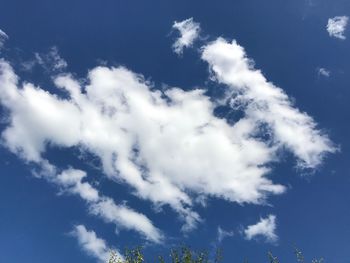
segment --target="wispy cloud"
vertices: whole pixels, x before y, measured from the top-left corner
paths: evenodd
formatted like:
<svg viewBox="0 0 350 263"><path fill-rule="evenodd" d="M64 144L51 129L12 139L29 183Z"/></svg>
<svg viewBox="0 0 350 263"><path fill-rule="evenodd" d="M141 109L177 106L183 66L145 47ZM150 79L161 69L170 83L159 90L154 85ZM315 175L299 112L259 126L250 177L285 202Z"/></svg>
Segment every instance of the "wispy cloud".
<svg viewBox="0 0 350 263"><path fill-rule="evenodd" d="M21 65L22 70L30 72L34 68L38 66L45 71L46 74L57 74L61 73L67 68L68 64L61 56L59 52L59 50L57 46L52 46L45 52L35 52L33 58L22 62Z"/></svg>
<svg viewBox="0 0 350 263"><path fill-rule="evenodd" d="M47 53L35 53L35 62L44 68L47 72L58 71L64 70L68 65L66 61L60 56L58 48L56 46L52 46Z"/></svg>
<svg viewBox="0 0 350 263"><path fill-rule="evenodd" d="M183 54L183 49L192 46L194 41L198 38L200 31L200 24L194 21L193 18L190 18L179 22L175 21L172 28L178 31L180 35L173 45L173 51L179 55Z"/></svg>
<svg viewBox="0 0 350 263"><path fill-rule="evenodd" d="M134 230L147 240L155 243L159 243L164 240L164 237L160 230L155 227L150 219L143 214L137 212L124 204L116 204L111 198L101 195L98 190L89 183L82 180L86 180L87 175L84 171L71 168L63 171L57 175L57 168L45 161L41 162L41 169L38 175L55 184L60 188L61 193L66 193L80 196L87 204L91 214L98 216L108 223L113 223L116 227L118 233L120 229Z"/></svg>
<svg viewBox="0 0 350 263"><path fill-rule="evenodd" d="M248 240L251 240L255 238L262 237L268 242L273 243L277 242L278 238L277 234L275 233L276 231L276 216L274 215L270 215L266 218L261 218L260 221L253 225L249 225L244 231L245 238Z"/></svg>
<svg viewBox="0 0 350 263"><path fill-rule="evenodd" d="M96 258L99 262L107 262L111 253L112 249L107 246L106 241L96 236L96 234L93 230L89 230L83 225L76 225L71 233L73 236L77 238L79 244L83 250L91 256ZM114 248L113 250L117 255L120 259L123 259L122 255L116 250Z"/></svg>
<svg viewBox="0 0 350 263"><path fill-rule="evenodd" d="M5 42L9 37L8 36L5 32L0 29L0 49L2 48Z"/></svg>
<svg viewBox="0 0 350 263"><path fill-rule="evenodd" d="M225 238L234 236L234 231L228 231L223 229L219 226L218 225L217 232L217 239L218 243L221 243Z"/></svg>
<svg viewBox="0 0 350 263"><path fill-rule="evenodd" d="M348 16L336 16L336 17L328 19L327 28L327 30L330 36L333 37L343 40L347 39L344 33L346 29L349 18Z"/></svg>

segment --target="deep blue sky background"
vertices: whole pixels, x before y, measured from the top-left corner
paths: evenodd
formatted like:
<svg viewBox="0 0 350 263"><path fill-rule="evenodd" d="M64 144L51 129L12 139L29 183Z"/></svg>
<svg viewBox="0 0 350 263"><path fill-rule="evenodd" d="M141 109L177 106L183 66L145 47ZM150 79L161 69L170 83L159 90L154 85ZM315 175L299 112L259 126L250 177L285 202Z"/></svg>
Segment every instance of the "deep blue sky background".
<svg viewBox="0 0 350 263"><path fill-rule="evenodd" d="M158 227L175 239L165 247L147 246L145 251L150 254L155 251L164 254L168 246L185 243L197 248L211 248L215 242L218 224L226 230L235 230L235 236L224 240L221 245L224 252L224 262L242 262L245 257L252 262L267 261L266 251L271 250L285 262L292 262L294 244L303 250L306 258L322 256L327 262L338 263L350 262L350 192L350 138L350 39L343 41L329 37L326 28L328 18L338 15L350 15L350 1L346 0L232 0L213 1L207 0L190 1L186 0L170 1L73 0L69 1L37 0L0 0L0 28L10 36L2 55L12 62L21 77L47 88L54 86L41 70L30 74L20 71L19 60L32 58L34 52L45 52L52 46L58 46L61 56L68 61L68 70L83 78L89 69L104 61L109 65L123 65L149 78L159 87L162 83L190 89L196 86L216 86L209 82L207 66L200 60L197 50L185 50L183 58L176 57L171 48L174 38L170 33L173 22L192 17L200 23L204 34L213 39L219 36L237 40L267 78L295 99L296 106L314 117L322 129L326 130L332 140L341 147L341 152L328 157L323 166L311 176L303 176L294 168L295 160L286 156L284 162L278 164L271 177L276 181L290 186L287 193L269 199L271 206L243 206L214 199L210 200L207 209L199 208L200 213L206 221L187 237L183 237L179 232L181 224L173 219L177 216L166 207L160 217L153 213L149 205L127 194L128 189L108 182L98 170L78 159L72 151L55 149L48 152L47 156L63 166L73 163L75 167L86 170L100 181L104 193L118 200L127 199L130 204L148 215ZM143 244L134 232L123 231L117 236L112 225L106 225L99 219L87 215L84 203L74 196L57 196L57 189L46 182L33 177L28 166L4 148L0 148L0 262L95 262L81 251L75 239L68 234L74 224L83 223L90 226L110 243L120 248ZM256 223L258 217L272 212L277 216L279 243L275 246L255 241L246 241L238 233L240 227ZM331 70L331 76L327 78L318 75L317 70L320 66Z"/></svg>

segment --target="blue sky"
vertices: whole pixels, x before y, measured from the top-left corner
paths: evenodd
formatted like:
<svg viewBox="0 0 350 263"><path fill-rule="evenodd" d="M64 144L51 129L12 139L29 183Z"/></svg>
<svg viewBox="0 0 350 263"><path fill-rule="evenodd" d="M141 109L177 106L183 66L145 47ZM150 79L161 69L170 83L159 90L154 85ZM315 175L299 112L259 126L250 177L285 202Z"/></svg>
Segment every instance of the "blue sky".
<svg viewBox="0 0 350 263"><path fill-rule="evenodd" d="M260 262L267 258L266 251L273 251L283 262L294 261L293 246L300 247L308 261L315 257L324 257L326 262L343 263L349 261L350 232L349 191L350 125L349 86L350 58L349 31L350 2L345 0L249 1L95 1L37 1L3 0L1 4L0 29L0 112L1 116L0 179L0 262L102 262L112 247L122 255L124 248L142 245L150 260L156 254L166 255L171 247L189 243L194 249L223 249L224 262Z"/></svg>

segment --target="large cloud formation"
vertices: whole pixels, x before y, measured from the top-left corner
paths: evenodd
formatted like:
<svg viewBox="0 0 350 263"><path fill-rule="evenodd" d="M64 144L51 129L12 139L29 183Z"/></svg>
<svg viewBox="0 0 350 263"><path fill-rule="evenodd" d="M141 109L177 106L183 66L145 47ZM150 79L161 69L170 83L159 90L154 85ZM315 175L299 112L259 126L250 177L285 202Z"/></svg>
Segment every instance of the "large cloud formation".
<svg viewBox="0 0 350 263"><path fill-rule="evenodd" d="M229 87L226 100L230 102L231 109L244 111L243 117L232 124L226 120L215 116L214 109L221 104L205 94L205 88L186 91L179 88L170 88L163 92L157 90L141 76L123 67L112 68L96 67L89 71L86 81L80 82L68 73L55 77L54 84L68 95L62 98L28 82L20 84L19 78L7 61L0 60L0 102L8 111L8 124L2 134L3 143L12 151L25 160L41 165L46 163L45 154L47 147L78 147L93 154L100 159L103 171L111 179L131 186L135 195L158 206L168 205L176 211L184 223L182 230L187 231L193 229L202 219L194 209L194 200L198 197L217 197L231 202L259 204L264 202L269 195L284 193L285 187L270 180L268 176L272 162L278 161L277 151L287 149L295 155L300 167L315 168L320 165L325 154L336 150L326 135L316 128L316 124L311 117L295 108L283 91L266 80L259 70L254 69L243 48L234 41L229 42L221 38L202 47L202 59L208 63L214 80ZM158 242L162 235L144 215L130 209L132 215L142 217L147 226L137 229L137 224L130 226L125 221L129 214L124 212L109 199L102 196L90 186L82 183L85 173L73 169L60 174L54 181L73 193L78 194L88 202L91 211L109 222L116 220L128 229L135 229L150 240Z"/></svg>

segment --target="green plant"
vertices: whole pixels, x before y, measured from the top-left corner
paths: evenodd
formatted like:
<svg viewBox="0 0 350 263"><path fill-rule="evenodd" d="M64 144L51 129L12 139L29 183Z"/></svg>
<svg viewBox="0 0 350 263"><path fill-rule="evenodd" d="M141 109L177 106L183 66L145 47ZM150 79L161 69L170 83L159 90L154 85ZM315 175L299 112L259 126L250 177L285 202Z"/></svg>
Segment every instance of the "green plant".
<svg viewBox="0 0 350 263"><path fill-rule="evenodd" d="M218 248L212 260L207 251L201 251L197 252L193 250L186 246L182 246L181 248L173 249L171 250L169 255L171 263L218 263L222 261L222 251ZM124 259L119 258L117 254L112 251L108 263L141 263L145 262L144 255L142 251L142 247L138 247L134 249L126 249L124 256ZM295 256L298 263L304 263L304 257L301 251L297 248L295 248L294 251ZM268 252L268 257L269 263L279 263L279 259L270 252ZM158 263L164 263L169 262L163 257L158 255ZM324 263L323 257L319 259L313 259L310 263ZM244 263L248 263L248 260L244 260Z"/></svg>

